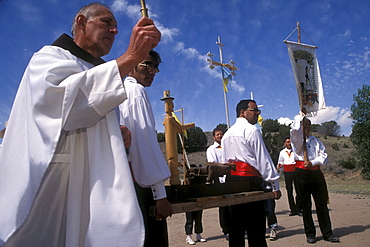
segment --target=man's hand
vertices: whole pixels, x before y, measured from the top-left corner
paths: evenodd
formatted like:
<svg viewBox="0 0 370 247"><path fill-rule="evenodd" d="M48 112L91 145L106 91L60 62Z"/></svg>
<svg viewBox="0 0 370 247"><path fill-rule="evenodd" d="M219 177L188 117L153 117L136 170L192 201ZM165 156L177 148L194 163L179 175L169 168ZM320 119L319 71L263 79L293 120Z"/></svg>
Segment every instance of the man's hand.
<svg viewBox="0 0 370 247"><path fill-rule="evenodd" d="M152 19L146 17L142 17L133 28L132 31L129 45L126 51L123 55L116 59L117 64L120 72L121 78L123 78L139 63L145 59L148 55L150 50L157 46L161 39L161 35L160 31L156 27Z"/></svg>
<svg viewBox="0 0 370 247"><path fill-rule="evenodd" d="M125 126L120 125L120 129L121 133L124 143L125 148L129 148L131 145L131 133L127 127Z"/></svg>
<svg viewBox="0 0 370 247"><path fill-rule="evenodd" d="M308 168L312 167L312 162L308 160L309 161L304 161L304 165L307 169Z"/></svg>
<svg viewBox="0 0 370 247"><path fill-rule="evenodd" d="M273 191L274 197L275 200L279 200L280 199L282 195L280 190L278 191Z"/></svg>
<svg viewBox="0 0 370 247"><path fill-rule="evenodd" d="M130 43L126 53L130 55L138 56L139 62L144 59L148 55L149 51L157 46L161 39L161 35L160 31L156 27L152 19L146 17L142 17L134 27L130 39Z"/></svg>
<svg viewBox="0 0 370 247"><path fill-rule="evenodd" d="M171 205L167 199L168 198L161 198L163 199L156 200L156 221L165 220L168 216L171 217L173 213L173 210Z"/></svg>

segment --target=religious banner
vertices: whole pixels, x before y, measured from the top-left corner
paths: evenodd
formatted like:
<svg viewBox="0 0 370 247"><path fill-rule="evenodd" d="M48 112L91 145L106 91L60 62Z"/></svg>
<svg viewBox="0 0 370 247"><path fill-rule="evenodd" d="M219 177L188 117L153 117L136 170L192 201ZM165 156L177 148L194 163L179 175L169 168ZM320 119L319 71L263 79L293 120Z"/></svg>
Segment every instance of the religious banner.
<svg viewBox="0 0 370 247"><path fill-rule="evenodd" d="M309 45L285 40L284 42L287 44L288 51L293 70L295 80L297 89L300 107L301 111L304 107L307 111L307 114L312 116L318 111L325 108L325 101L323 91L322 84L316 51L317 47Z"/></svg>

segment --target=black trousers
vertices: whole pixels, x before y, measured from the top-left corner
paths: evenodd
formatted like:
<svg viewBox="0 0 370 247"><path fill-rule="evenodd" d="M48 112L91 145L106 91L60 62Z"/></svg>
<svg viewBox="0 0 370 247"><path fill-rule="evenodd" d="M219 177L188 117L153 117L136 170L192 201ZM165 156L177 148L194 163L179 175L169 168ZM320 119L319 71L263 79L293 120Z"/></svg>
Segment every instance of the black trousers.
<svg viewBox="0 0 370 247"><path fill-rule="evenodd" d="M165 247L169 246L168 237L167 224L166 220L156 221L154 216L152 216L150 212L151 212L150 207L155 206L155 201L152 194L151 188L144 188L140 187L137 183L134 183L137 196L138 200L140 206L144 221L145 229L145 238L144 247L156 247L161 246Z"/></svg>
<svg viewBox="0 0 370 247"><path fill-rule="evenodd" d="M327 239L333 235L328 207L327 206L328 198L327 187L325 179L323 174L321 170L309 170L296 168L298 188L301 199L303 214L303 218L304 226L306 237L315 237L316 235L315 227L312 215L312 206L311 195L313 198L315 203L318 220L320 229L322 233L324 239Z"/></svg>
<svg viewBox="0 0 370 247"><path fill-rule="evenodd" d="M200 211L186 212L186 218L185 229L186 235L191 235L193 231L193 222L194 224L194 231L197 235L198 234L203 232L202 220L202 216L203 210L198 210Z"/></svg>
<svg viewBox="0 0 370 247"><path fill-rule="evenodd" d="M233 205L230 206L231 216L231 227L229 235L229 247L245 247L245 230L248 235L248 247L263 247L268 246L265 239L266 223L266 218L265 214L264 201L255 201L255 202ZM262 186L263 178L255 177L231 176L229 182L238 181L250 181L251 191L263 191Z"/></svg>
<svg viewBox="0 0 370 247"><path fill-rule="evenodd" d="M267 220L267 224L269 228L273 228L277 226L277 218L275 212L276 203L274 199L268 199L264 201L265 211L266 216Z"/></svg>
<svg viewBox="0 0 370 247"><path fill-rule="evenodd" d="M226 235L227 234L229 234L230 230L231 215L230 210L230 206L226 206L224 207L219 207L219 219L220 227L222 228L222 232Z"/></svg>
<svg viewBox="0 0 370 247"><path fill-rule="evenodd" d="M295 213L296 214L300 212L301 210L301 204L299 195L297 187L297 182L296 173L295 171L293 172L284 172L284 175L287 193L288 201L291 213ZM295 194L296 192L296 196L294 199L293 190L293 186L294 184Z"/></svg>

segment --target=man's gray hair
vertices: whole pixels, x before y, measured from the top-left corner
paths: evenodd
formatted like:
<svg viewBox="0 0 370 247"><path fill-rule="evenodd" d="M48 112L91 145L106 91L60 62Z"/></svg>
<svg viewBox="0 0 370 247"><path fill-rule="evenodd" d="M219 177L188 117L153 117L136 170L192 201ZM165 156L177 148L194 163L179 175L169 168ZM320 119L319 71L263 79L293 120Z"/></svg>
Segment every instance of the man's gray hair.
<svg viewBox="0 0 370 247"><path fill-rule="evenodd" d="M72 25L71 33L73 37L75 36L77 23L77 18L80 14L81 15L85 16L87 20L88 20L96 16L100 13L101 7L107 8L107 9L111 11L110 7L104 3L94 2L95 3L91 3L81 8L76 14L73 20Z"/></svg>

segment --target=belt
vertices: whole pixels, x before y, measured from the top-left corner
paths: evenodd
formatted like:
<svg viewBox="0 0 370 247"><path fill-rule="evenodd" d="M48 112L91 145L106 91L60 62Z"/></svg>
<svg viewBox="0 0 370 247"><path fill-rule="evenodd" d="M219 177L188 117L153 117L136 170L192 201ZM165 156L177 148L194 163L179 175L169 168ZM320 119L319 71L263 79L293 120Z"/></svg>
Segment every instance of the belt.
<svg viewBox="0 0 370 247"><path fill-rule="evenodd" d="M296 167L295 168L295 164L288 164L290 165L285 165L283 166L284 170L284 172L294 172Z"/></svg>
<svg viewBox="0 0 370 247"><path fill-rule="evenodd" d="M231 170L231 175L236 176L253 176L262 177L258 170L257 170L252 166L244 162L230 162L236 164L236 171Z"/></svg>
<svg viewBox="0 0 370 247"><path fill-rule="evenodd" d="M300 169L311 170L320 170L320 165L318 165L312 166L308 168L309 167L305 167L304 162L305 161L296 161L296 163L295 167Z"/></svg>

